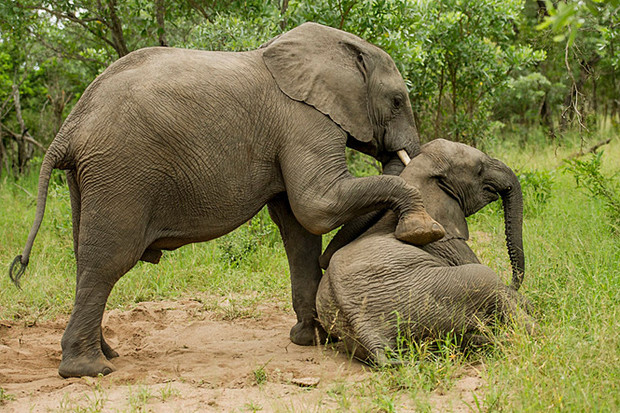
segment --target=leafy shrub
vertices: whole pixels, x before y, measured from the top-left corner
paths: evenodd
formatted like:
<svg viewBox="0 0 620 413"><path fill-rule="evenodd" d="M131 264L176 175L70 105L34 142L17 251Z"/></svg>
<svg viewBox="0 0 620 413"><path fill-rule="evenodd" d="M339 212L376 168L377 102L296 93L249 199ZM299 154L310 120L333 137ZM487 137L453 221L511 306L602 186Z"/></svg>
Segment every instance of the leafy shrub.
<svg viewBox="0 0 620 413"><path fill-rule="evenodd" d="M533 121L538 119L541 104L551 86L551 82L542 74L538 72L522 75L515 79L510 79L507 83L505 92L499 95L494 110L496 116L500 119L510 119L514 116L524 123L527 121L531 124Z"/></svg>
<svg viewBox="0 0 620 413"><path fill-rule="evenodd" d="M565 169L574 176L577 186L585 190L593 197L599 199L603 202L607 214L610 219L610 224L617 233L620 229L620 187L617 173L607 178L601 171L601 163L603 151L590 155L589 160L571 159L565 161Z"/></svg>
<svg viewBox="0 0 620 413"><path fill-rule="evenodd" d="M237 267L261 246L273 247L280 240L279 231L274 222L270 219L267 208L263 208L259 213L245 224L226 236L219 239L217 245L220 252L222 261L233 267Z"/></svg>
<svg viewBox="0 0 620 413"><path fill-rule="evenodd" d="M536 216L542 213L551 196L555 177L553 171L523 171L516 173L522 188L524 204L524 216Z"/></svg>

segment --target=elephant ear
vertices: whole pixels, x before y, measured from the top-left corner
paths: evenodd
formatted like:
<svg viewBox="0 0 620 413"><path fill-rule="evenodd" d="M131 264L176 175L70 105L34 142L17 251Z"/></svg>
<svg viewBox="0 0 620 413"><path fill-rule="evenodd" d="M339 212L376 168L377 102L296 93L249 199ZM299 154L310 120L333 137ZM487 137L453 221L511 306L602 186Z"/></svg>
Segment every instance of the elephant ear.
<svg viewBox="0 0 620 413"><path fill-rule="evenodd" d="M263 59L280 89L293 100L307 103L326 115L357 140L366 143L372 140L373 130L368 111L368 87L367 82L372 64L373 46L354 35L335 29L314 23L306 23L277 37L264 45Z"/></svg>
<svg viewBox="0 0 620 413"><path fill-rule="evenodd" d="M441 200L443 201L438 204L442 207L435 209L432 214L429 210L430 215L437 221L441 223L446 231L447 237L451 236L460 238L465 240L469 240L469 233L466 218L458 202L441 190Z"/></svg>

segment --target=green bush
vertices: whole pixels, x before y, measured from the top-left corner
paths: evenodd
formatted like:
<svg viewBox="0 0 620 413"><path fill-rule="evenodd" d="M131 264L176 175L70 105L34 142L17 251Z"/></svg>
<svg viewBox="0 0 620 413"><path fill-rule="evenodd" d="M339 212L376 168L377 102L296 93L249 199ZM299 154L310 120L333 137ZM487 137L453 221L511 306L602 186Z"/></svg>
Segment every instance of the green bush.
<svg viewBox="0 0 620 413"><path fill-rule="evenodd" d="M272 247L278 243L280 239L279 230L269 216L267 208L263 208L258 214L241 227L217 241L217 245L220 256L222 262L233 267L238 267L253 253L262 245L268 247Z"/></svg>
<svg viewBox="0 0 620 413"><path fill-rule="evenodd" d="M540 171L535 170L533 171L523 171L516 173L522 188L524 204L524 216L538 216L544 209L552 195L553 186L555 175L553 171L548 171L544 170Z"/></svg>
<svg viewBox="0 0 620 413"><path fill-rule="evenodd" d="M620 230L620 187L618 177L618 172L608 177L601 172L601 163L603 151L593 154L587 160L581 160L576 158L565 161L565 169L574 176L576 182L578 187L583 189L593 197L602 201L607 215L610 219L609 223L617 234Z"/></svg>

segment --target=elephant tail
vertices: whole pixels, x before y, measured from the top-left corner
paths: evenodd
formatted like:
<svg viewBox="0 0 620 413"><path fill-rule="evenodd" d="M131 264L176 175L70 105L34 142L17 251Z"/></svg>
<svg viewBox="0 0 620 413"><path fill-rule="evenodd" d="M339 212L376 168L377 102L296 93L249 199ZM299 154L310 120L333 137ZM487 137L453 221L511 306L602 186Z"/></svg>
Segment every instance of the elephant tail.
<svg viewBox="0 0 620 413"><path fill-rule="evenodd" d="M41 166L38 185L38 193L37 197L35 219L31 229L25 246L23 252L14 259L9 268L9 276L13 283L20 289L20 280L26 269L33 244L43 219L46 203L49 183L53 169L57 168L63 161L65 157L67 147L65 139L57 137L47 150Z"/></svg>

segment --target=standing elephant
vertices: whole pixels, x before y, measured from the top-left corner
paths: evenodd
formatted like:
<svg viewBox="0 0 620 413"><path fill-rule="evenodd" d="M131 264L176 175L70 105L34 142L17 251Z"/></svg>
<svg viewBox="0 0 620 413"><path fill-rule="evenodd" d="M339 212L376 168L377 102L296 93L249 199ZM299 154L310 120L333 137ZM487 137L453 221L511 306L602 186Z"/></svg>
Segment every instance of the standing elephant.
<svg viewBox="0 0 620 413"><path fill-rule="evenodd" d="M425 212L419 192L400 177L386 176L355 178L346 171L345 145L366 152L384 163L396 158L398 150L414 157L420 149L406 87L392 59L385 52L351 34L308 22L253 51L234 53L158 48L141 49L118 60L93 81L83 94L46 153L41 169L35 221L22 254L15 259L9 272L16 282L24 271L44 212L51 169L66 169L71 198L74 246L77 263L77 286L74 308L62 339L61 376L94 376L115 370L109 359L118 355L102 338L101 322L108 295L118 280L140 260L157 263L163 250L173 250L185 244L210 240L226 234L248 220L266 204L280 229L289 260L294 307L298 322L291 330L291 341L310 346L315 338L315 297L321 274L318 259L321 252L321 235L368 211L389 207L400 216L396 236L404 241L423 245L444 235L443 229Z"/></svg>
<svg viewBox="0 0 620 413"><path fill-rule="evenodd" d="M469 146L439 139L422 146L420 154L410 162L400 176L420 190L427 210L446 229L446 237L421 248L403 243L392 235L399 218L389 211L375 224L355 240L347 244L354 235L346 225L330 244L321 258L322 265L329 265L320 283L317 298L318 319L328 333L341 338L349 350L358 357L381 365L390 362L385 350L395 345L399 331L407 333L413 340L449 332L463 333L465 341L485 342L480 327L496 318L514 318L530 329L533 324L523 309L524 301L516 291L522 281L524 266L522 242L522 194L517 177L506 165ZM490 268L481 264L466 242L469 236L466 218L491 202L497 200L500 195L503 202L507 245L513 272L512 286L508 287Z"/></svg>

